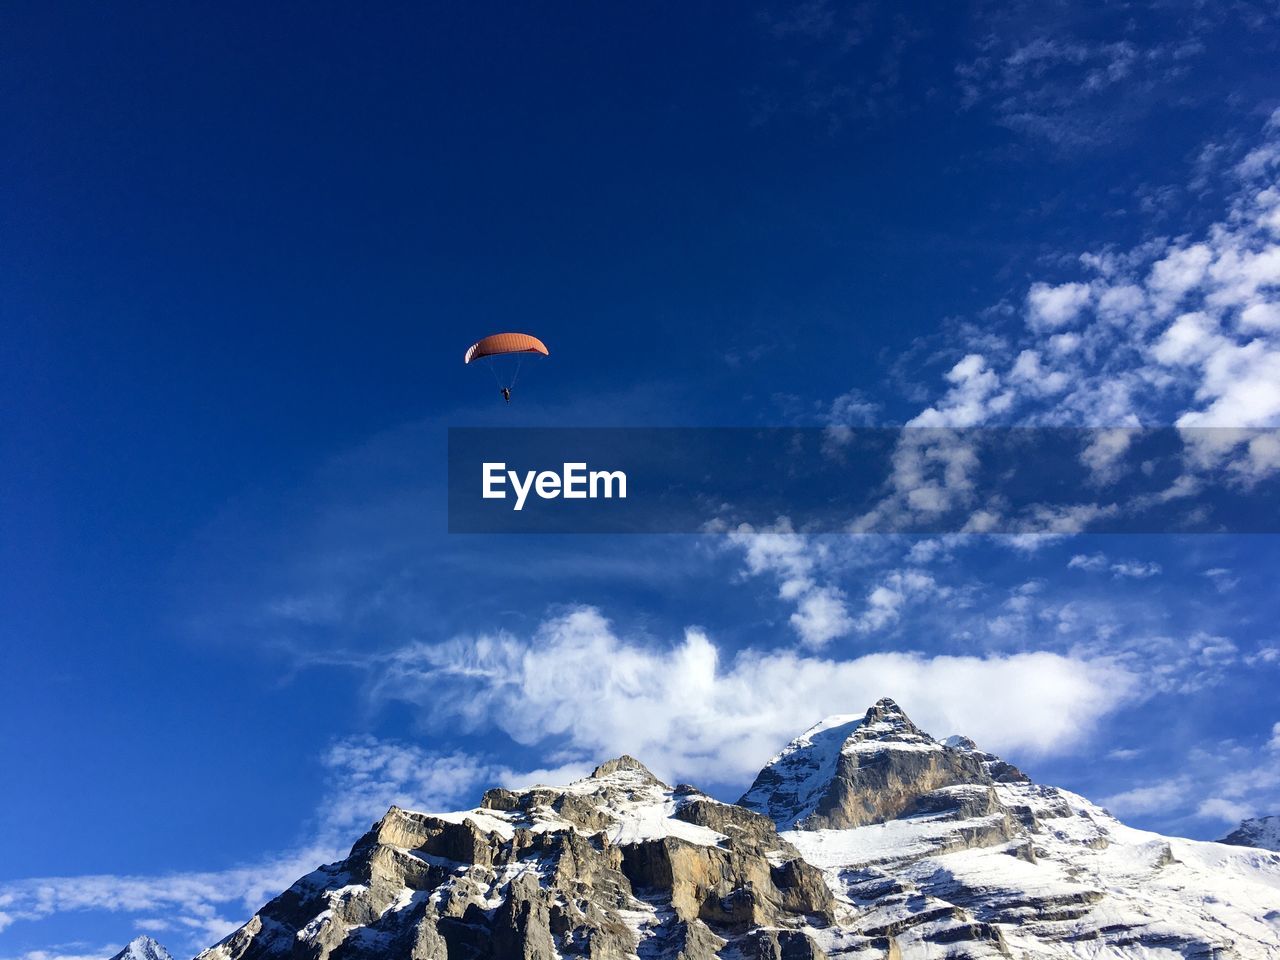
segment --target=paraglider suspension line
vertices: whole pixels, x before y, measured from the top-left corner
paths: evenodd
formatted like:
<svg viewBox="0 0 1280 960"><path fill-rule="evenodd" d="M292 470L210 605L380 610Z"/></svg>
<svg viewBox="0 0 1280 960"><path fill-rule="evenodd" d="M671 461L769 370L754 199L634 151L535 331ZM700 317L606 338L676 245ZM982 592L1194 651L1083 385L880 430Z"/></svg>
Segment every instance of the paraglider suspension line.
<svg viewBox="0 0 1280 960"><path fill-rule="evenodd" d="M498 374L497 365L490 360L484 364L491 372L499 389L509 391L513 389L516 383L523 361L523 357L518 357L513 374L509 383L504 383L502 379Z"/></svg>

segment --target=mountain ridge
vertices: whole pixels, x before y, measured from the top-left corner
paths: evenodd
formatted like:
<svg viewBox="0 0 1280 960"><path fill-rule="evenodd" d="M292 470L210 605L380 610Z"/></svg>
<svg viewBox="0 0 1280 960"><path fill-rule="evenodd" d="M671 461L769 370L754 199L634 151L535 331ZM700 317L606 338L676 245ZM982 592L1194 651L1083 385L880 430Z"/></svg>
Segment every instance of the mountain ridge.
<svg viewBox="0 0 1280 960"><path fill-rule="evenodd" d="M473 810L428 815L393 807L353 846L350 856L302 878L197 960L369 960L404 956L410 960L550 960L573 956L612 960L802 960L934 957L1263 957L1280 955L1280 854L1168 837L1131 829L1082 797L1040 784L962 736L936 741L886 697L862 715L836 715L810 728L767 763L739 804L722 803L688 785L669 786L629 755L602 763L587 777L564 786L489 790Z"/></svg>
<svg viewBox="0 0 1280 960"><path fill-rule="evenodd" d="M1280 816L1270 815L1256 818L1248 818L1242 821L1236 829L1222 838L1219 842L1226 844L1254 847L1274 851L1280 851Z"/></svg>

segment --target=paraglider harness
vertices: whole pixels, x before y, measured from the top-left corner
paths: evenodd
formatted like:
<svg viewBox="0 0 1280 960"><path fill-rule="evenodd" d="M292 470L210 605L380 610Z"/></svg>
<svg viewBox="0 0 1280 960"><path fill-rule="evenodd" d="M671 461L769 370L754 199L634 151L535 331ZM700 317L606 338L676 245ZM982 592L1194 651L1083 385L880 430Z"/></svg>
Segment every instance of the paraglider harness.
<svg viewBox="0 0 1280 960"><path fill-rule="evenodd" d="M523 357L518 358L514 372L509 383L505 384L503 383L496 370L491 364L486 364L494 375L495 381L499 386L501 394L505 402L509 404L511 401L511 395L520 371L520 368L523 362Z"/></svg>

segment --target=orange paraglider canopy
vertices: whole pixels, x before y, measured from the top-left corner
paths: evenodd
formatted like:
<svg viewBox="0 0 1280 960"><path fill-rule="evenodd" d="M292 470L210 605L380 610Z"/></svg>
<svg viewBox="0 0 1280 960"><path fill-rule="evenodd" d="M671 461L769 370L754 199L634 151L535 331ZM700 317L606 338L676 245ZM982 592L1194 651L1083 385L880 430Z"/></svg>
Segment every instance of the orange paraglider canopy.
<svg viewBox="0 0 1280 960"><path fill-rule="evenodd" d="M519 333L500 333L485 337L470 347L465 353L464 364L468 364L475 360L490 356L531 353L549 355L549 351L541 340L530 335Z"/></svg>

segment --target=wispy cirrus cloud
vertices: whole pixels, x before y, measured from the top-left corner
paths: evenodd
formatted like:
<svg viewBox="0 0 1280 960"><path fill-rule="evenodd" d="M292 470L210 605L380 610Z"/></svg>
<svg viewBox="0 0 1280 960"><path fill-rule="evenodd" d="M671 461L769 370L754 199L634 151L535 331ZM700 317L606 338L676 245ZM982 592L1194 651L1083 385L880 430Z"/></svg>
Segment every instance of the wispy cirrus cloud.
<svg viewBox="0 0 1280 960"><path fill-rule="evenodd" d="M4 957L3 960L105 960L120 951L124 945L111 943L95 946L83 941L57 944L41 949L27 950L10 957Z"/></svg>
<svg viewBox="0 0 1280 960"><path fill-rule="evenodd" d="M1161 564L1151 561L1127 560L1112 561L1104 553L1075 554L1067 564L1068 568L1092 572L1107 572L1116 578L1125 578L1144 579L1159 575L1162 570Z"/></svg>
<svg viewBox="0 0 1280 960"><path fill-rule="evenodd" d="M40 920L61 913L99 911L149 918L161 914L176 934L175 945L208 945L229 933L261 904L322 863L331 861L339 851L332 847L319 845L293 851L256 863L218 871L175 872L152 875L116 875L104 874L34 878L0 883L0 899L9 923Z"/></svg>
<svg viewBox="0 0 1280 960"><path fill-rule="evenodd" d="M885 3L838 4L825 0L770 4L757 16L764 33L788 55L783 64L792 67L772 88L752 90L753 121L763 124L782 111L810 116L834 133L858 121L865 124L940 102L970 118L978 118L1016 134L1022 143L1070 158L1102 146L1131 140L1142 122L1157 114L1191 109L1232 92L1229 79L1210 76L1199 65L1241 43L1265 52L1280 31L1280 17L1266 4L1240 3L1210 13L1195 6L1145 2L1115 8L1036 4L1028 2L972 4L931 15ZM936 68L939 55L945 58L953 83L916 88L911 78Z"/></svg>
<svg viewBox="0 0 1280 960"><path fill-rule="evenodd" d="M138 874L102 874L40 877L0 882L0 930L17 923L41 921L59 914L102 913L121 915L133 929L156 933L177 953L202 949L232 932L260 906L321 865L342 858L355 840L394 803L411 809L438 810L474 803L481 788L497 783L520 782L531 776L458 751L439 752L411 744L360 736L336 740L319 760L328 772L326 790L311 820L309 843L226 869ZM47 947L22 954L17 960L103 960L121 948L107 946L93 952L82 944Z"/></svg>
<svg viewBox="0 0 1280 960"><path fill-rule="evenodd" d="M1183 829L1196 820L1208 823L1219 835L1246 818L1272 812L1280 798L1280 768L1266 756L1260 756L1256 742L1234 739L1212 744L1195 746L1186 753L1178 775L1139 782L1104 798L1103 804L1119 816L1152 816Z"/></svg>

